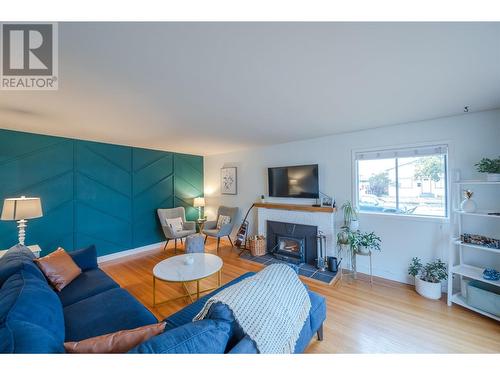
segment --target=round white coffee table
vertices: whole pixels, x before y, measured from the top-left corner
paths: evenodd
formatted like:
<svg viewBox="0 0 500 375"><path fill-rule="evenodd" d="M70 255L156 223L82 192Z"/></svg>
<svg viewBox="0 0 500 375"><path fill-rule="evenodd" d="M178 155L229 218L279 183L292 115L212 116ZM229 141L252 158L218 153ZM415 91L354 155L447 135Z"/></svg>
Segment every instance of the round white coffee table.
<svg viewBox="0 0 500 375"><path fill-rule="evenodd" d="M221 271L223 264L222 259L216 255L203 253L193 253L174 256L160 262L153 267L153 306L187 297L194 303L193 295L196 294L198 300L201 293L208 292L217 288L213 288L200 290L200 281L217 273L218 279L217 286L221 287ZM157 280L173 283L181 283L186 293L187 294L181 296L156 303L156 284ZM196 293L192 293L187 289L187 283L196 281ZM192 262L190 265L186 260L192 257Z"/></svg>

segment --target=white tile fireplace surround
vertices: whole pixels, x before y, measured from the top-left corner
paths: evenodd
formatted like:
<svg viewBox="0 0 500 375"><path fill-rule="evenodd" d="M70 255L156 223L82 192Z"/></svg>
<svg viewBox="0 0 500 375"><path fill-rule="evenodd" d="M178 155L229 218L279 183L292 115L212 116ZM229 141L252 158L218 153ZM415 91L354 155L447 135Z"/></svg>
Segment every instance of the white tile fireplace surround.
<svg viewBox="0 0 500 375"><path fill-rule="evenodd" d="M331 256L335 256L335 235L334 224L335 212L314 211L304 211L296 208L297 206L291 209L261 207L257 207L257 224L258 233L267 237L267 221L274 221L295 224L310 225L317 226L318 232L321 231L326 237L326 255Z"/></svg>

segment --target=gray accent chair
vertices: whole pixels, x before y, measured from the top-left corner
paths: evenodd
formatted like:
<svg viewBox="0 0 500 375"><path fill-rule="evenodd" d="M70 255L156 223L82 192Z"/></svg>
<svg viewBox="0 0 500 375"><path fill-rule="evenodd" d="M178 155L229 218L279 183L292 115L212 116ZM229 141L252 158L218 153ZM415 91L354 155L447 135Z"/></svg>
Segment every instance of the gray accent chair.
<svg viewBox="0 0 500 375"><path fill-rule="evenodd" d="M232 246L234 246L230 237L230 235L233 229L239 209L238 207L233 207L219 206L217 213L217 219L213 221L207 221L203 228L203 234L205 234L205 244L208 237L213 237L217 239L217 254L219 250L220 238L227 236ZM230 223L224 225L219 229L217 229L217 221L220 215L228 216L231 218Z"/></svg>
<svg viewBox="0 0 500 375"><path fill-rule="evenodd" d="M170 240L174 239L175 243L174 252L177 253L177 240L180 239L182 244L182 239L192 234L196 234L196 223L193 221L186 221L185 210L183 206L169 209L157 209L157 213L166 239L166 243L163 250L165 250ZM175 231L167 224L166 219L173 219L178 217L182 218L183 224L183 229L180 231Z"/></svg>

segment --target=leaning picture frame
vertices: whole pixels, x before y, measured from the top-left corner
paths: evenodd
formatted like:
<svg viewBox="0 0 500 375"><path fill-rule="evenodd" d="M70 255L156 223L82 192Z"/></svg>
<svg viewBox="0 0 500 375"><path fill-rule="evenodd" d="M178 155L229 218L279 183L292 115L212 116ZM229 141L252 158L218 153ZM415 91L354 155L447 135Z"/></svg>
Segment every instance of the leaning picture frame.
<svg viewBox="0 0 500 375"><path fill-rule="evenodd" d="M222 167L221 170L221 193L228 195L237 195L237 167Z"/></svg>

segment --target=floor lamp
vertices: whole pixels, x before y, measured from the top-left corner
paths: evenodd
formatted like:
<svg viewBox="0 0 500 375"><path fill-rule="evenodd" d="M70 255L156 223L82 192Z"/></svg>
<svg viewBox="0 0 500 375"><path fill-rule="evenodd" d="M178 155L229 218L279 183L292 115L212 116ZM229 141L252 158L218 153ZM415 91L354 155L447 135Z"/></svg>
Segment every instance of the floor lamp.
<svg viewBox="0 0 500 375"><path fill-rule="evenodd" d="M24 245L27 223L27 219L39 218L43 216L40 198L23 196L19 198L8 198L4 200L4 203L0 220L11 221L17 221L18 225L18 234L19 244Z"/></svg>

